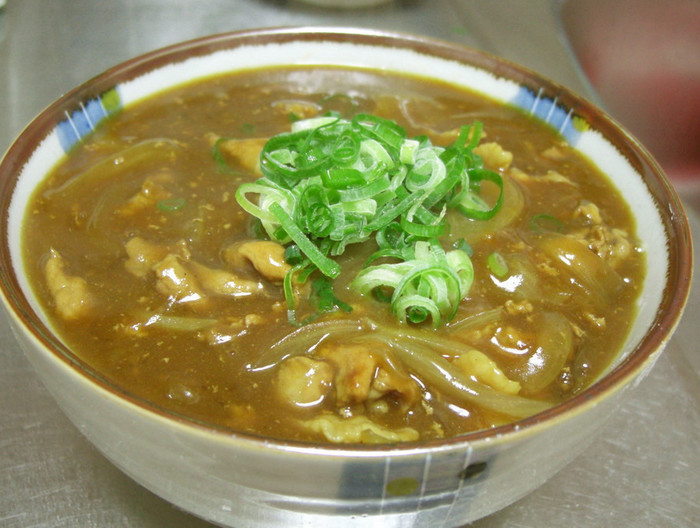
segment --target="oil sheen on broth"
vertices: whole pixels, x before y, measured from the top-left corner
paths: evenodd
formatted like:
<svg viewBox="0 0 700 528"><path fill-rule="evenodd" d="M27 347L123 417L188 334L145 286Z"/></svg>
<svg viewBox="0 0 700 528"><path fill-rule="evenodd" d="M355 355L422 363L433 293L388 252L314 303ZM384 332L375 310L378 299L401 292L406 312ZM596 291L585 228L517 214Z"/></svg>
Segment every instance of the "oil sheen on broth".
<svg viewBox="0 0 700 528"><path fill-rule="evenodd" d="M27 211L23 249L31 282L66 344L100 376L153 404L207 424L270 437L320 442L397 442L448 437L505 423L537 412L577 393L605 368L620 347L634 314L645 261L627 205L607 180L556 133L517 110L447 84L371 71L340 69L298 68L252 71L207 79L153 96L109 118L54 169L34 195ZM427 323L399 322L382 298L361 294L349 286L377 245L373 240L349 246L336 260L343 270L332 285L334 295L353 310L324 313L302 326L290 325L282 280L289 268L284 251L234 199L238 186L258 180L260 151L266 139L289 130L290 122L321 116L331 111L349 119L360 112L394 120L411 136L428 136L434 145L451 145L463 125L483 122L483 136L475 150L487 168L503 177L503 205L492 219L476 221L451 210L445 216L449 229L439 242L446 252L464 238L470 253L475 279L453 318L434 329ZM313 313L311 278L292 282L300 318ZM485 181L482 191L487 202L497 192Z"/></svg>

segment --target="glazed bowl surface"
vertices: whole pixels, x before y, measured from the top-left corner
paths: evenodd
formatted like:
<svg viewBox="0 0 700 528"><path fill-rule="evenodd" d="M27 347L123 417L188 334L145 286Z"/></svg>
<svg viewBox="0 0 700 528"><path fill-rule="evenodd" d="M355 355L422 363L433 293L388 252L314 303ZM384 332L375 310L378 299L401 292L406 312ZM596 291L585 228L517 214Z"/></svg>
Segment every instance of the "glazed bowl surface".
<svg viewBox="0 0 700 528"><path fill-rule="evenodd" d="M623 396L646 376L673 333L688 297L692 266L691 237L679 198L653 158L630 134L593 105L562 87L516 65L470 49L424 38L380 32L329 28L296 28L249 31L200 39L153 52L121 64L69 92L42 112L15 141L0 163L2 226L0 255L3 300L19 342L48 389L71 420L102 453L133 479L172 503L203 518L225 526L365 526L460 526L503 508L538 487L580 453L601 430L607 417L623 402ZM420 76L465 87L528 112L557 129L567 142L593 161L612 181L630 204L647 257L647 272L634 325L617 358L595 384L566 402L520 422L441 441L375 447L314 445L261 438L205 425L159 408L104 379L67 348L53 330L26 277L21 254L23 220L29 196L51 168L104 119L143 98L188 81L222 73L287 65L358 67ZM408 483L407 493L394 493L396 483Z"/></svg>

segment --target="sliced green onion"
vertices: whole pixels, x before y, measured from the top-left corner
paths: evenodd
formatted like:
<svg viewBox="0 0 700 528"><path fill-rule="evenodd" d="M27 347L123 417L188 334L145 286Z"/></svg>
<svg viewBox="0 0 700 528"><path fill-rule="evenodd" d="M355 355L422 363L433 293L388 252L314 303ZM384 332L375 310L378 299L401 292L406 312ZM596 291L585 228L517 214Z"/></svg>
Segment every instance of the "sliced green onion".
<svg viewBox="0 0 700 528"><path fill-rule="evenodd" d="M325 312L334 311L338 309L348 313L352 311L352 307L346 303L337 298L334 293L331 281L324 277L320 277L312 282L312 286L314 293L318 296L319 306L319 310Z"/></svg>
<svg viewBox="0 0 700 528"><path fill-rule="evenodd" d="M414 139L405 139L401 145L399 154L399 158L400 162L406 165L413 165L415 162L415 157L416 153L420 146L420 142Z"/></svg>
<svg viewBox="0 0 700 528"><path fill-rule="evenodd" d="M274 186L269 181L263 181L263 183L245 183L239 186L235 195L237 201L242 208L250 214L260 219L262 225L265 230L272 239L284 243L289 242L288 234L283 230L278 229L280 226L275 215L271 212L270 208L272 204L283 205L286 209L291 210L295 200L289 191ZM259 196L257 205L250 201L247 197L248 194L256 194Z"/></svg>
<svg viewBox="0 0 700 528"><path fill-rule="evenodd" d="M225 137L221 137L217 139L212 147L212 156L217 163L218 168L219 172L226 173L232 173L233 169L229 165L224 158L221 152L221 143L229 140L230 139Z"/></svg>
<svg viewBox="0 0 700 528"><path fill-rule="evenodd" d="M358 114L348 121L331 112L322 116L294 121L289 132L272 137L263 147L260 157L261 179L238 187L235 197L242 208L260 220L260 224L271 239L296 246L299 253L289 261L303 267L305 277L317 270L325 277L334 278L340 273L340 267L331 257L341 255L347 246L375 237L379 248L368 260L365 269L350 284L362 292L373 292L380 297L392 292L392 309L399 318L416 324L430 319L435 326L453 318L459 303L469 291L473 277L468 245L445 252L436 240L447 232L446 211L455 208L474 220L486 220L496 214L502 205L503 183L501 176L484 169L481 159L471 151L479 142L482 131L480 122L462 127L456 141L448 147L436 147L424 136L407 139L405 130L393 121L369 114ZM498 196L492 205L481 196L481 183L484 179L498 186ZM290 278L285 289L292 321L296 318Z"/></svg>
<svg viewBox="0 0 700 528"><path fill-rule="evenodd" d="M186 203L186 199L182 197L176 198L170 198L158 201L156 205L158 209L162 211L169 212L180 210L184 207Z"/></svg>
<svg viewBox="0 0 700 528"><path fill-rule="evenodd" d="M490 271L498 278L504 278L508 274L509 270L508 264L503 256L498 252L493 252L487 256L487 265Z"/></svg>
<svg viewBox="0 0 700 528"><path fill-rule="evenodd" d="M407 320L413 323L422 322L430 316L433 327L438 327L445 320L451 320L456 312L459 303L469 292L473 279L473 269L469 257L463 252L459 250L444 251L434 238L431 242L421 241L414 243L414 259L399 262L375 265L366 267L360 272L351 285L363 294L379 291L381 295L386 295L386 291L394 290L391 299L392 310L400 320Z"/></svg>
<svg viewBox="0 0 700 528"><path fill-rule="evenodd" d="M365 179L363 175L359 170L352 168L332 167L325 171L321 174L323 184L330 189L346 189L353 186L361 185L365 183Z"/></svg>
<svg viewBox="0 0 700 528"><path fill-rule="evenodd" d="M283 282L283 290L285 295L285 299L287 307L287 314L288 322L297 327L299 324L296 317L296 299L294 293L293 281L295 276L306 267L306 264L297 264L286 272Z"/></svg>
<svg viewBox="0 0 700 528"><path fill-rule="evenodd" d="M270 205L270 211L274 215L288 235L296 244L301 252L325 275L332 278L337 277L340 273L340 266L334 261L330 259L320 252L316 245L307 238L288 214L277 202Z"/></svg>
<svg viewBox="0 0 700 528"><path fill-rule="evenodd" d="M406 233L422 238L437 237L444 235L446 231L446 227L444 224L428 225L410 221L402 217L400 223L401 226Z"/></svg>
<svg viewBox="0 0 700 528"><path fill-rule="evenodd" d="M464 238L457 239L452 245L453 249L457 249L461 250L465 253L470 257L474 256L473 255L473 248L469 244Z"/></svg>
<svg viewBox="0 0 700 528"><path fill-rule="evenodd" d="M317 128L334 123L338 120L337 117L331 115L329 116L323 116L300 120L292 123L291 129L292 133L307 130L317 129Z"/></svg>
<svg viewBox="0 0 700 528"><path fill-rule="evenodd" d="M251 135L255 133L256 127L254 124L250 123L242 123L241 128L242 132L246 134Z"/></svg>
<svg viewBox="0 0 700 528"><path fill-rule="evenodd" d="M479 220L487 220L493 217L500 210L503 200L503 180L501 176L494 172L482 169L477 169L469 173L470 179L470 185L478 186L482 180L489 181L497 185L499 192L498 196L494 204L490 206L479 196L471 190L467 191L458 201L456 206L465 216Z"/></svg>
<svg viewBox="0 0 700 528"><path fill-rule="evenodd" d="M303 255L296 244L291 244L285 248L284 258L286 263L292 266L295 266L302 263L303 259Z"/></svg>
<svg viewBox="0 0 700 528"><path fill-rule="evenodd" d="M539 214L534 216L530 221L530 225L533 230L537 232L545 232L549 231L554 232L561 232L564 224L560 220L553 216L548 214Z"/></svg>

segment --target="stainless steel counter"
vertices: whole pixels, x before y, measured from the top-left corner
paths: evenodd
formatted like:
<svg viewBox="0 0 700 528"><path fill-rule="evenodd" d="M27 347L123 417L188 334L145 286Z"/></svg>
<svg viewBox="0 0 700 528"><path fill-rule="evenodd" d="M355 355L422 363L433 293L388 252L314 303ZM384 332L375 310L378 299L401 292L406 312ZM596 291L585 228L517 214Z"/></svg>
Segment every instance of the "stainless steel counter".
<svg viewBox="0 0 700 528"><path fill-rule="evenodd" d="M477 47L520 63L591 97L557 29L556 5L546 0L398 0L377 8L346 11L326 10L291 0L9 0L0 11L0 153L4 151L29 120L63 92L120 61L164 45L209 34L254 27L301 25L334 25L368 27L423 34ZM600 527L691 527L700 524L700 355L700 327L695 323L700 309L700 293L695 289L681 327L650 375L640 385L623 409L609 420L603 435L566 469L533 494L501 512L473 524L477 527L533 527L537 526ZM4 313L0 317L0 527L204 527L208 524L181 512L131 481L99 454L63 416L16 345ZM700 218L690 209L692 228L700 234Z"/></svg>

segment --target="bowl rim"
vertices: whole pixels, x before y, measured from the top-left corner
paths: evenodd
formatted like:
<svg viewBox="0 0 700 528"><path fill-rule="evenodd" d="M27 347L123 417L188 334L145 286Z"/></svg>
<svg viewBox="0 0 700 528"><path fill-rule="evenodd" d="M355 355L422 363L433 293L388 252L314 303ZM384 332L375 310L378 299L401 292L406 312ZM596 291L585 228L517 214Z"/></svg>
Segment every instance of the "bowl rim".
<svg viewBox="0 0 700 528"><path fill-rule="evenodd" d="M58 360L76 376L89 382L118 400L165 420L202 434L210 434L224 440L308 453L384 455L388 452L405 453L469 445L525 435L567 419L621 389L637 376L643 377L651 367L678 324L689 296L693 254L689 223L679 196L659 165L645 148L621 125L589 101L541 75L507 60L467 46L433 38L392 31L339 27L304 26L254 29L209 35L159 48L117 64L67 92L44 109L25 127L0 160L0 208L3 212L3 220L0 224L0 288L6 309L52 359ZM162 407L127 391L96 372L64 346L40 320L27 301L15 275L8 239L8 211L20 172L36 146L57 126L56 116L63 115L66 109L127 81L171 63L241 46L295 42L346 42L391 48L395 47L476 67L525 86L542 90L568 108L573 108L616 146L640 175L657 208L669 211L662 219L669 249L666 287L652 324L629 355L609 372L579 394L536 415L500 426L443 439L380 445L316 443L276 439L203 422Z"/></svg>

